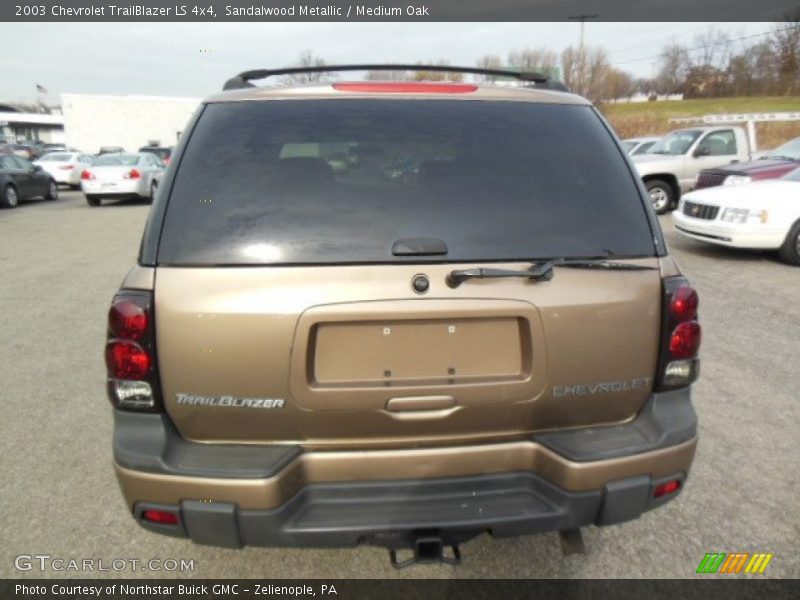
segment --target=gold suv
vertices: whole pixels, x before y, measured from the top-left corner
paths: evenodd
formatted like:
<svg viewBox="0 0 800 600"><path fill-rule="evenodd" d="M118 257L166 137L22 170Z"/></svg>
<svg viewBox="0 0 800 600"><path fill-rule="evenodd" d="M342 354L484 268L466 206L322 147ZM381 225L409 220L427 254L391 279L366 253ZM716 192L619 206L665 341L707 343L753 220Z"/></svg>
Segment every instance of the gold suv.
<svg viewBox="0 0 800 600"><path fill-rule="evenodd" d="M485 532L499 537L559 530L567 550L580 550L580 527L627 521L678 496L685 483L697 442L697 424L689 389L698 374L698 298L669 254L645 190L611 129L591 104L532 74L501 72L525 82L519 86L431 82L339 81L299 87L254 87L249 81L297 70L249 71L227 82L227 91L203 101L176 150L147 223L137 265L128 273L110 309L106 355L109 395L115 412L114 462L122 493L135 520L152 531L215 545L353 546L361 543L414 551L413 560L457 560L457 545Z"/></svg>

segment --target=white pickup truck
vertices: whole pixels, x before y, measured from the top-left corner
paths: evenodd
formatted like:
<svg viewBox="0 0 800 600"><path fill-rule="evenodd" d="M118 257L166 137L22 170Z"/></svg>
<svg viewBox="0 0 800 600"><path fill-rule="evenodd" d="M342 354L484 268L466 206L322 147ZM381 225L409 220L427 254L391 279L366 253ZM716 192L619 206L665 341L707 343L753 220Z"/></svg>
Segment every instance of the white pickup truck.
<svg viewBox="0 0 800 600"><path fill-rule="evenodd" d="M631 157L646 186L655 211L662 215L675 206L681 194L694 189L697 177L701 170L750 160L751 150L747 134L744 128L732 126L701 126L672 131L649 149L647 153Z"/></svg>

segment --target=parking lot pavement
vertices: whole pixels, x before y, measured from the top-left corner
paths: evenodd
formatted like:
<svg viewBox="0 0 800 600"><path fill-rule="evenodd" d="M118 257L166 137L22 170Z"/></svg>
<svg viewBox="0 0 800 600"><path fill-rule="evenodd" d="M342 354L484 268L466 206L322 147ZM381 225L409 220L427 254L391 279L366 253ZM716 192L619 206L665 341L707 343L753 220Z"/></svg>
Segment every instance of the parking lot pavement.
<svg viewBox="0 0 800 600"><path fill-rule="evenodd" d="M0 493L0 577L41 576L38 571L16 572L13 559L19 554L45 554L62 558L129 559L194 559L194 577L691 577L706 551L774 553L767 576L800 577L800 503L796 497L800 478L798 377L800 373L800 270L782 264L772 255L709 247L675 237L668 216L662 219L672 249L700 293L704 334L701 381L695 386L695 404L700 418L701 442L685 493L669 505L628 524L584 531L588 554L563 558L556 534L501 540L484 536L462 547L462 566L425 565L401 571L391 568L385 550L367 547L355 549L216 549L149 533L137 527L125 508L111 469L111 412L104 395L103 347L107 306L128 267L134 263L148 207L131 201L90 209L79 192L63 192L58 202L26 202L16 209L0 211L0 381L2 385L2 489ZM119 575L156 577L170 573L122 571ZM79 575L48 571L44 576Z"/></svg>

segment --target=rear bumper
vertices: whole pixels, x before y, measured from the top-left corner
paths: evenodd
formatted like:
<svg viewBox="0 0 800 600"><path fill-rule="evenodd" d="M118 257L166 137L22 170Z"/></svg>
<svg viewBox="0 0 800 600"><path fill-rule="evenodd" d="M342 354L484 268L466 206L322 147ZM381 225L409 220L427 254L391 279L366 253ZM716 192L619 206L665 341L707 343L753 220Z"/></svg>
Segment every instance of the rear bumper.
<svg viewBox="0 0 800 600"><path fill-rule="evenodd" d="M652 396L638 418L625 425L543 434L527 441L488 445L389 451L343 452L304 452L298 447L259 447L192 444L181 439L165 417L116 412L114 446L117 477L129 506L140 525L156 532L188 537L199 543L233 547L245 545L350 546L364 543L407 548L422 533L433 533L445 543L460 543L484 532L505 536L569 529L592 524L605 525L631 520L675 497L678 492L655 499L652 490L663 481L686 479L696 446L696 417L686 389ZM143 511L154 508L173 512L179 517L178 525L155 525L142 519Z"/></svg>
<svg viewBox="0 0 800 600"><path fill-rule="evenodd" d="M81 187L84 194L106 197L128 197L133 196L146 197L149 191L141 178L133 180L123 180L111 182L104 182L96 180L81 180Z"/></svg>

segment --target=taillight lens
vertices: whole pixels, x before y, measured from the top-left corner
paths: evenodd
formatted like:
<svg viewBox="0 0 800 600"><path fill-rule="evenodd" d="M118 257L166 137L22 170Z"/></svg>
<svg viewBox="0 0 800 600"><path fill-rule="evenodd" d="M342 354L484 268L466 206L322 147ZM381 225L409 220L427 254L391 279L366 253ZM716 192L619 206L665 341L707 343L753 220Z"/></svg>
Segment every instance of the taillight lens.
<svg viewBox="0 0 800 600"><path fill-rule="evenodd" d="M141 177L141 175L139 171L135 169L131 169L129 172L124 175L125 180L126 179L136 179Z"/></svg>
<svg viewBox="0 0 800 600"><path fill-rule="evenodd" d="M114 303L109 312L109 328L114 337L130 339L136 340L142 337L146 331L148 322L147 315L144 309L131 301L122 300Z"/></svg>
<svg viewBox="0 0 800 600"><path fill-rule="evenodd" d="M659 485L654 489L653 496L655 498L659 498L676 492L680 489L681 485L680 480L673 480L660 485Z"/></svg>
<svg viewBox="0 0 800 600"><path fill-rule="evenodd" d="M108 384L107 388L109 399L115 407L131 410L161 410L160 389L157 373L154 329L151 292L132 290L123 290L116 296L108 313L108 339L105 351L105 359L108 376Z"/></svg>
<svg viewBox="0 0 800 600"><path fill-rule="evenodd" d="M699 374L699 360L697 356L702 337L701 327L697 320L699 300L697 293L682 276L663 279L664 289L664 307L662 331L662 342L659 363L658 389L671 389L688 385L695 381Z"/></svg>
<svg viewBox="0 0 800 600"><path fill-rule="evenodd" d="M696 319L699 300L697 293L690 285L681 285L673 294L670 303L670 312L672 317L679 322L684 322Z"/></svg>
<svg viewBox="0 0 800 600"><path fill-rule="evenodd" d="M178 519L177 515L171 512L161 510L149 509L142 512L142 518L146 521L158 524L169 525L175 525L178 523Z"/></svg>
<svg viewBox="0 0 800 600"><path fill-rule="evenodd" d="M84 180L94 180L95 176L92 172L88 170L84 170L81 174L81 179Z"/></svg>
<svg viewBox="0 0 800 600"><path fill-rule="evenodd" d="M669 351L673 358L680 359L692 358L696 355L700 345L701 339L701 326L695 321L680 323L673 331L670 338L669 347Z"/></svg>
<svg viewBox="0 0 800 600"><path fill-rule="evenodd" d="M113 378L131 380L139 380L144 378L148 373L150 366L150 358L147 352L136 343L125 340L111 340L106 347L106 363L109 375Z"/></svg>

